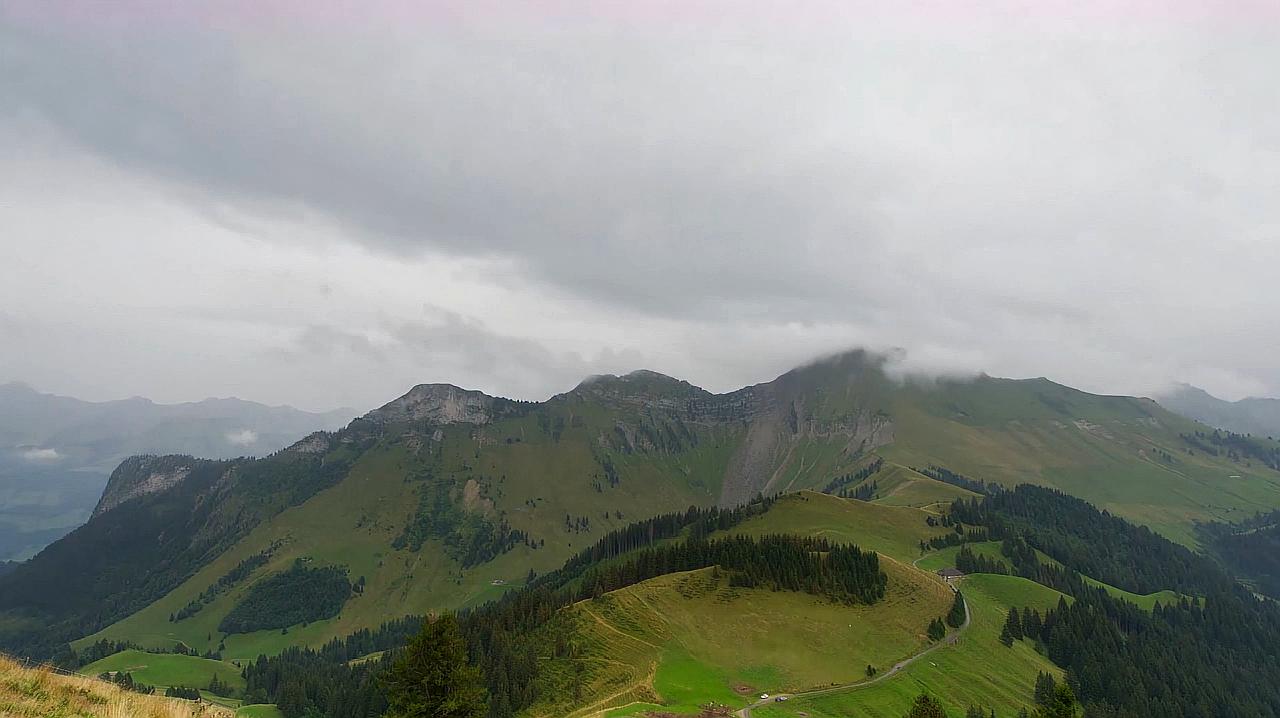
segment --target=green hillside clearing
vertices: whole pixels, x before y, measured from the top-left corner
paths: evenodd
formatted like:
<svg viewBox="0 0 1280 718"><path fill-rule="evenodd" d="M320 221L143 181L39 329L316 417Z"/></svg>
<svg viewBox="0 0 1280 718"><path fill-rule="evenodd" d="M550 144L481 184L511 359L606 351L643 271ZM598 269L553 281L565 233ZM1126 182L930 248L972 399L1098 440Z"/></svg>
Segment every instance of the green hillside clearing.
<svg viewBox="0 0 1280 718"><path fill-rule="evenodd" d="M117 653L82 667L79 672L88 676L97 676L106 672L129 672L136 681L161 688L173 687L206 688L216 675L220 681L238 692L243 690L245 683L238 668L226 662L191 656L172 654L155 654L132 649Z"/></svg>
<svg viewBox="0 0 1280 718"><path fill-rule="evenodd" d="M942 504L948 504L957 499L966 499L978 496L973 492L926 476L906 467L887 462L884 467L866 481L875 482L877 487L875 503L898 506L933 507Z"/></svg>
<svg viewBox="0 0 1280 718"><path fill-rule="evenodd" d="M1083 575L1083 580L1089 584L1103 589L1113 596L1129 601L1148 611L1152 609L1157 602L1166 604L1180 600L1181 596L1174 591L1166 590L1143 595L1130 592ZM920 568L932 571L955 566L955 556L961 550L959 546L945 548L927 555L917 561L916 565ZM998 561L1003 561L1008 565L1009 561L1002 555L1000 542L977 542L965 544L974 554ZM1060 565L1057 561L1037 550L1037 555L1042 563L1053 565Z"/></svg>
<svg viewBox="0 0 1280 718"><path fill-rule="evenodd" d="M559 699L533 708L531 715L551 716L623 715L651 711L694 712L708 701L740 708L761 691L790 691L854 681L863 675L866 665L889 665L925 646L928 621L947 612L952 593L937 579L885 558L881 564L889 578L888 595L873 606L848 606L806 594L729 587L728 575L712 569L663 576L571 607L563 616L582 652L577 659L553 659L546 667L548 689L541 694ZM578 669L583 670L581 683L574 689Z"/></svg>
<svg viewBox="0 0 1280 718"><path fill-rule="evenodd" d="M928 526L927 520L931 514L918 508L885 505L842 498L810 491L804 491L781 497L767 513L748 520L733 529L731 533L755 536L783 533L825 537L837 543L850 543L908 562L920 554L919 541L947 533L949 529Z"/></svg>
<svg viewBox="0 0 1280 718"><path fill-rule="evenodd" d="M925 691L940 699L952 715L962 715L970 703L995 708L998 715L1013 715L1021 707L1031 707L1034 682L1038 672L1048 672L1060 678L1062 672L1024 640L1006 648L998 640L1009 606L1046 608L1056 605L1062 594L1022 578L984 574L963 578L960 587L969 602L973 623L954 645L943 647L909 666L899 674L881 682L843 692L808 699L797 698L782 704L772 704L752 711L753 718L776 718L802 716L813 718L899 718L906 713L916 696Z"/></svg>

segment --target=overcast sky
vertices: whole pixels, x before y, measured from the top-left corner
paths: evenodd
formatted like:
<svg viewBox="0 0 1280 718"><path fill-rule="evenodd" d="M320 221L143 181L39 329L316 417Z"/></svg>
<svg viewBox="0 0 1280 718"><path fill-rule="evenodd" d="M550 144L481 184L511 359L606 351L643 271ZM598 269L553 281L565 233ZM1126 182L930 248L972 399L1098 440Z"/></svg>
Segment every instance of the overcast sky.
<svg viewBox="0 0 1280 718"><path fill-rule="evenodd" d="M1050 378L1101 393L1149 393L1172 381L1188 381L1230 398L1280 392L1280 13L1267 4L1021 3L960 11L957 4L840 3L599 3L330 3L245 1L180 12L169 2L62 3L0 0L0 378L95 400L141 394L164 402L227 395L312 408L377 406L418 382L446 381L518 398L545 399L589 374L649 367L718 391L764 380L811 357L847 347L903 348L913 368Z"/></svg>

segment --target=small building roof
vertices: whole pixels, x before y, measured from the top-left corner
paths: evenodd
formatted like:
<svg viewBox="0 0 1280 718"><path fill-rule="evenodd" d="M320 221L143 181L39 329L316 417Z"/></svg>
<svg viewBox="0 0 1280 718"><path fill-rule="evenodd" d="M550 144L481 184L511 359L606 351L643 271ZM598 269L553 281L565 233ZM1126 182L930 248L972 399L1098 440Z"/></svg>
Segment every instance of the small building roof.
<svg viewBox="0 0 1280 718"><path fill-rule="evenodd" d="M963 577L965 573L953 567L948 567L946 568L940 569L935 573L944 578L954 578Z"/></svg>

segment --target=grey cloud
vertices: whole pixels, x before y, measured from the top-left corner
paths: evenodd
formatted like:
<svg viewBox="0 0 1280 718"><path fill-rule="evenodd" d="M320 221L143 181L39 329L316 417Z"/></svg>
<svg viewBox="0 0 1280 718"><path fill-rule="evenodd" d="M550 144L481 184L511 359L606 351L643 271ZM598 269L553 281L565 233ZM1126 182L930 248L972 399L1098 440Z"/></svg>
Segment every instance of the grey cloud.
<svg viewBox="0 0 1280 718"><path fill-rule="evenodd" d="M369 329L380 338L376 343L366 335L327 325L311 325L303 328L284 351L289 360L306 362L339 354L363 363L377 372L394 378L384 391L400 391L415 383L432 382L453 383L515 398L543 398L570 388L590 374L631 370L643 362L643 356L635 351L603 351L589 358L570 351L554 351L538 340L495 332L478 319L440 308L428 308L428 317L409 321L386 321ZM385 394L380 400L390 399L393 394Z"/></svg>
<svg viewBox="0 0 1280 718"><path fill-rule="evenodd" d="M437 374L435 381L456 383L468 379L478 387L490 387L509 396L542 398L567 390L589 375L608 372L630 371L643 363L643 355L633 350L606 350L588 357L571 351L555 351L541 341L492 331L479 320L450 311L435 310L431 319L397 323L389 328L398 356L421 367L432 367Z"/></svg>
<svg viewBox="0 0 1280 718"><path fill-rule="evenodd" d="M313 324L302 328L295 340L290 352L307 356L323 356L341 351L372 360L382 360L386 358L385 352L374 344L368 336L330 326Z"/></svg>
<svg viewBox="0 0 1280 718"><path fill-rule="evenodd" d="M35 113L84 145L117 161L262 208L306 207L349 224L356 239L397 252L427 245L463 252L516 255L534 275L586 294L668 313L707 310L726 300L755 308L811 301L832 273L823 253L858 245L861 255L835 264L864 267L874 256L874 211L868 207L894 180L882 159L852 156L849 149L791 138L810 130L797 110L767 111L773 100L749 89L762 80L775 87L785 79L729 74L714 55L704 65L686 63L684 43L673 44L671 57L655 54L640 38L620 40L587 34L577 42L525 41L512 60L492 54L514 40L519 27L472 39L443 30L407 45L386 45L369 60L358 41L344 57L300 38L229 38L180 29L167 33L108 25L79 28L12 23L5 33L3 98L8 106Z"/></svg>
<svg viewBox="0 0 1280 718"><path fill-rule="evenodd" d="M673 332L696 356L670 360L703 384L723 371L758 380L792 360L853 344L906 347L932 364L1055 377L1100 389L1141 391L1141 382L1215 375L1222 391L1261 386L1280 392L1280 372L1258 359L1276 346L1274 266L1278 263L1280 102L1267 69L1280 64L1280 45L1267 29L1172 23L1105 32L1047 20L1038 27L986 16L950 26L943 18L883 18L856 6L849 15L776 26L758 10L680 29L568 12L556 21L511 14L420 18L406 28L257 27L226 20L215 31L189 23L73 22L52 13L8 13L0 27L0 123L45 123L89 151L167 184L184 200L259 215L338 223L347 239L382 253L413 259L425 250L512 260L530 297L550 291L683 326ZM372 327L314 324L300 330L290 351L394 364L404 352L426 365L542 394L628 355L558 353L537 340L494 332L475 319L446 314L421 321L391 319Z"/></svg>

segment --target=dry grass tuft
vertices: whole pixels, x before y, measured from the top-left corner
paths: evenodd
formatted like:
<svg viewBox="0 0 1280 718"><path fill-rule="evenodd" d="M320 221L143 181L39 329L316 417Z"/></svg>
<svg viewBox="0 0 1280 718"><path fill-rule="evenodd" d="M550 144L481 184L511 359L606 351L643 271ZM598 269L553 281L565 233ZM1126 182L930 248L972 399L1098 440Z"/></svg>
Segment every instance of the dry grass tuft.
<svg viewBox="0 0 1280 718"><path fill-rule="evenodd" d="M232 712L223 707L155 696L143 695L123 690L113 684L87 677L59 674L47 668L27 668L9 658L0 656L0 716L19 718L231 718Z"/></svg>

